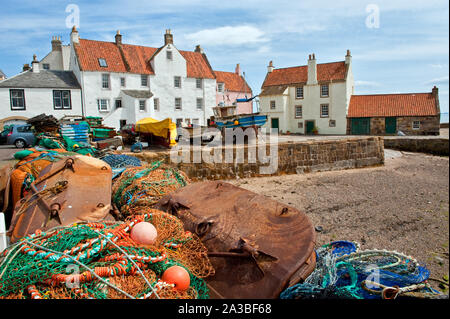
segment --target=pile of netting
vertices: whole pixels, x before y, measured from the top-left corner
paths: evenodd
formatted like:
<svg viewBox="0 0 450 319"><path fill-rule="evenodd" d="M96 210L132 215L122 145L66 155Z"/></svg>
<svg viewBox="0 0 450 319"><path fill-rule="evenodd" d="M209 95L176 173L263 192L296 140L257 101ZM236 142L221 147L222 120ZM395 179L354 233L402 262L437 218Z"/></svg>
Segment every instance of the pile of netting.
<svg viewBox="0 0 450 319"><path fill-rule="evenodd" d="M124 222L104 223L89 223L75 224L68 227L58 227L45 232L38 231L10 247L0 255L0 298L65 299L63 298L77 299L92 298L97 299L142 298L196 298L201 299L208 298L208 291L204 278L215 273L207 255L207 249L194 234L185 231L181 222L174 216L157 210L141 208L139 215L135 215ZM130 232L133 226L144 221L153 224L157 231L157 239L153 245L140 245L131 239ZM174 265L183 267L189 274L190 280L189 287L182 291L175 288L175 284L162 281L161 277L165 270Z"/></svg>
<svg viewBox="0 0 450 319"><path fill-rule="evenodd" d="M151 206L160 200L163 196L191 183L185 173L174 168L163 165L161 160L144 167L137 167L127 168L120 176L115 179L112 189L112 201L124 216L131 214L128 211L130 207Z"/></svg>
<svg viewBox="0 0 450 319"><path fill-rule="evenodd" d="M110 165L112 169L113 175L112 177L113 179L119 176L122 172L126 170L127 167L137 167L141 166L141 161L137 158L133 156L130 156L122 154L110 154L100 158L104 161Z"/></svg>
<svg viewBox="0 0 450 319"><path fill-rule="evenodd" d="M430 272L424 267L420 266L414 258L394 251L378 250L368 250L360 251L357 243L340 241L325 245L316 250L316 270L303 282L290 287L281 293L280 298L285 299L392 299L399 297L438 298L441 293L431 288L427 281Z"/></svg>

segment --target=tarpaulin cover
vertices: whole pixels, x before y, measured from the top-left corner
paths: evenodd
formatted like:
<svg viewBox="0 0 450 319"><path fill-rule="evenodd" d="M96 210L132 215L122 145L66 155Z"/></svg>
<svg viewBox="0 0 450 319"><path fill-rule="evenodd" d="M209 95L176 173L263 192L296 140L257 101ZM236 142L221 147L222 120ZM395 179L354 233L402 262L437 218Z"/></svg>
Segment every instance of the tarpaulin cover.
<svg viewBox="0 0 450 319"><path fill-rule="evenodd" d="M144 118L136 123L136 132L146 133L150 133L154 135L159 137L168 138L168 130L170 133L170 146L176 145L176 141L175 141L177 133L176 124L172 122L170 118L166 118L165 120L159 121L155 119L151 118Z"/></svg>

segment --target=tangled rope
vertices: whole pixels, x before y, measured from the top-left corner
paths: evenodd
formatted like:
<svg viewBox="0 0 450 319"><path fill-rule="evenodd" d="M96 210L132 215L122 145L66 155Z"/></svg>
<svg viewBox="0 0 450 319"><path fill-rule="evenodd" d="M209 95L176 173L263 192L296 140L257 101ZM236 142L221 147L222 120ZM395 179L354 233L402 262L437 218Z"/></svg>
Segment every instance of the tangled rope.
<svg viewBox="0 0 450 319"><path fill-rule="evenodd" d="M203 278L215 273L207 257L206 249L198 238L189 232L185 232L182 223L175 217L160 211L142 208L139 215L132 216L123 223L87 223L77 224L67 227L58 227L45 232L39 231L23 239L0 254L0 298L33 298L37 299L58 298L208 298L208 290ZM165 270L174 265L182 266L188 271L190 278L190 287L185 291L178 291L173 284L162 281L161 277ZM151 245L139 245L130 236L130 232L134 225L144 221L151 222L158 231L157 241Z"/></svg>
<svg viewBox="0 0 450 319"><path fill-rule="evenodd" d="M335 242L323 246L316 250L317 261L315 270L305 281L288 288L279 297L283 299L322 299L326 298L349 299L375 299L380 298L393 299L400 295L427 298L434 298L440 296L440 293L433 289L427 282L429 271L420 265L414 258L395 251L379 250L370 250L360 251L358 244L354 243L352 248L350 242Z"/></svg>

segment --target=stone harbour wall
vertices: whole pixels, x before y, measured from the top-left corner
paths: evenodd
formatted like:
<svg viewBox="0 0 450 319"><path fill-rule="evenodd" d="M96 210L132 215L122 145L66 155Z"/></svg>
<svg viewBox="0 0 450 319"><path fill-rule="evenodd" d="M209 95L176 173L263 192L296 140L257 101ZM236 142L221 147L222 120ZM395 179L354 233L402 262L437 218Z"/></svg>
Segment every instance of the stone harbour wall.
<svg viewBox="0 0 450 319"><path fill-rule="evenodd" d="M391 137L384 140L384 144L386 148L399 150L403 151L427 153L435 155L445 156L449 156L449 138L413 138L401 137L395 138Z"/></svg>
<svg viewBox="0 0 450 319"><path fill-rule="evenodd" d="M203 161L199 163L174 163L170 161L169 151L147 154L147 152L135 154L130 152L129 155L137 156L142 160L149 162L157 160L161 160L183 171L193 180L209 180L230 179L261 176L292 174L366 167L384 164L384 145L382 137L362 137L358 138L346 138L334 140L314 140L282 143L278 145L277 166L275 170L268 175L260 170L268 167L269 163L263 163L257 154L255 162L249 161L249 145L232 147L234 163L207 163ZM244 159L243 163L236 163L236 152L243 151ZM222 153L222 159L225 159L225 147L220 147L215 150ZM270 145L266 145L266 154L270 155ZM191 151L191 162L194 156Z"/></svg>

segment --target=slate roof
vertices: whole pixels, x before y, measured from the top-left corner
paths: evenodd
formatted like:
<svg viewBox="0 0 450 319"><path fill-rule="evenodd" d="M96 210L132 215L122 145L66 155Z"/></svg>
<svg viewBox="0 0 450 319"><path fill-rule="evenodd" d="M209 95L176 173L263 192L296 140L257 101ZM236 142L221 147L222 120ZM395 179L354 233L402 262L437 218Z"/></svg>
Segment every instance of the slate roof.
<svg viewBox="0 0 450 319"><path fill-rule="evenodd" d="M262 86L262 88L270 86L279 85L285 85L306 83L308 75L308 65L293 67L274 69L271 73L267 73L266 78ZM318 82L332 81L341 80L345 80L347 69L345 61L339 61L341 62L336 62L317 64L317 78Z"/></svg>
<svg viewBox="0 0 450 319"><path fill-rule="evenodd" d="M407 94L389 94L367 95L352 95L350 101L348 112L348 118L361 117L384 117L407 116L434 116L439 114L435 96L431 93L409 93Z"/></svg>
<svg viewBox="0 0 450 319"><path fill-rule="evenodd" d="M9 88L43 88L66 89L79 89L81 88L75 76L72 71L43 70L37 73L33 73L32 70L28 70L17 75L6 79L0 82L0 87Z"/></svg>
<svg viewBox="0 0 450 319"><path fill-rule="evenodd" d="M226 91L252 93L251 89L248 85L244 78L240 75L234 72L214 71L216 75L216 82L220 82L225 84L225 89L228 90Z"/></svg>
<svg viewBox="0 0 450 319"><path fill-rule="evenodd" d="M120 47L113 42L108 42L84 39L80 39L78 44L74 45L80 65L82 71L100 71L142 74L155 74L150 64L150 60L159 49L150 47L126 44L122 44ZM187 76L194 78L216 78L208 62L206 56L198 52L180 50L179 51L186 60L187 64ZM107 67L101 67L98 61L99 57L105 59L107 63Z"/></svg>
<svg viewBox="0 0 450 319"><path fill-rule="evenodd" d="M122 90L123 93L131 97L138 98L150 98L154 95L153 94L151 91L147 90Z"/></svg>

